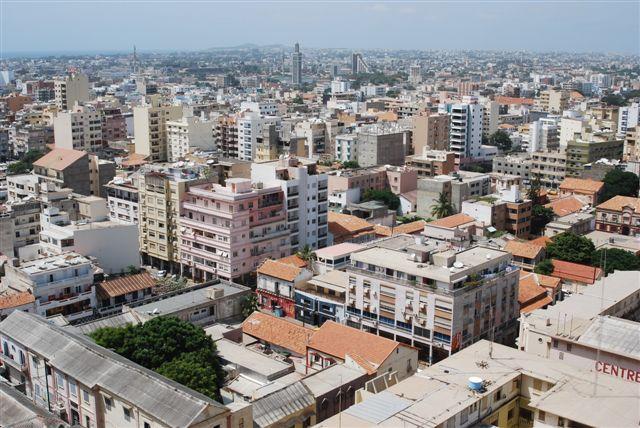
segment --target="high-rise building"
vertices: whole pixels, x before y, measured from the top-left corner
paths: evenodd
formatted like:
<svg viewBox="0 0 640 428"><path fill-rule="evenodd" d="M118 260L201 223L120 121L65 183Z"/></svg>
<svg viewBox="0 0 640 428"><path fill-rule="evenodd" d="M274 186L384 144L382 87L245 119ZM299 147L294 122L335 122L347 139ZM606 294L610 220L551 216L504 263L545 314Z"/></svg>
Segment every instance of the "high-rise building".
<svg viewBox="0 0 640 428"><path fill-rule="evenodd" d="M412 116L413 130L413 150L415 155L421 155L425 148L431 150L447 150L449 146L449 130L450 120L448 114L432 114L426 112L422 114Z"/></svg>
<svg viewBox="0 0 640 428"><path fill-rule="evenodd" d="M640 122L640 103L636 102L629 106L620 107L619 111L618 122L618 135L625 136L628 131L637 126Z"/></svg>
<svg viewBox="0 0 640 428"><path fill-rule="evenodd" d="M300 85L302 82L302 53L300 52L299 43L295 43L294 51L291 56L292 66L292 85Z"/></svg>
<svg viewBox="0 0 640 428"><path fill-rule="evenodd" d="M540 151L553 150L558 149L559 145L559 136L558 117L548 117L546 118L541 118L538 120L529 124L529 139L528 152L531 153Z"/></svg>
<svg viewBox="0 0 640 428"><path fill-rule="evenodd" d="M147 156L148 160L154 162L167 161L168 157L168 148L166 128L166 122L181 119L183 112L182 107L173 105L163 105L158 94L148 97L149 103L134 108L135 153Z"/></svg>
<svg viewBox="0 0 640 428"><path fill-rule="evenodd" d="M59 109L66 110L71 109L76 103L83 103L90 100L88 79L86 75L76 73L72 73L64 78L55 80L54 85L56 105Z"/></svg>
<svg viewBox="0 0 640 428"><path fill-rule="evenodd" d="M215 142L213 132L213 123L202 119L196 116L183 117L179 120L171 121L166 122L167 131L168 157L168 162L175 162L184 158L192 149L199 149L207 151L215 151Z"/></svg>
<svg viewBox="0 0 640 428"><path fill-rule="evenodd" d="M270 162L253 163L251 175L253 183L264 183L269 185L276 183L281 186L286 201L287 217L287 224L290 235L292 251L296 251L306 246L316 249L327 246L327 224L328 178L326 174L318 172L316 162L310 160L291 157Z"/></svg>
<svg viewBox="0 0 640 428"><path fill-rule="evenodd" d="M409 81L410 83L414 84L418 84L422 82L421 69L420 65L415 64L410 66Z"/></svg>
<svg viewBox="0 0 640 428"><path fill-rule="evenodd" d="M483 137L487 138L498 130L499 118L499 102L489 100L483 103L484 107L483 114Z"/></svg>
<svg viewBox="0 0 640 428"><path fill-rule="evenodd" d="M450 150L456 153L456 163L462 163L461 161L467 158L481 157L482 133L483 127L484 107L477 103L477 99L470 97L465 97L462 103L446 105L441 105L439 109L450 114L450 125L449 136Z"/></svg>
<svg viewBox="0 0 640 428"><path fill-rule="evenodd" d="M411 145L411 131L400 126L396 123L383 123L363 126L358 130L357 137L357 162L363 167L381 165L394 165L399 166L404 164L405 160L405 155L409 152Z"/></svg>
<svg viewBox="0 0 640 428"><path fill-rule="evenodd" d="M364 60L361 53L354 52L352 55L351 68L352 74L356 74L369 72L369 66Z"/></svg>
<svg viewBox="0 0 640 428"><path fill-rule="evenodd" d="M238 159L252 161L256 155L256 151L258 146L258 141L262 136L265 128L271 125L275 125L277 131L282 123L280 117L274 116L263 116L255 112L249 112L237 119L237 141L238 145L237 154Z"/></svg>
<svg viewBox="0 0 640 428"><path fill-rule="evenodd" d="M53 120L55 145L60 148L94 152L104 147L104 142L102 132L102 120L101 113L91 106L74 105L68 112L60 112Z"/></svg>

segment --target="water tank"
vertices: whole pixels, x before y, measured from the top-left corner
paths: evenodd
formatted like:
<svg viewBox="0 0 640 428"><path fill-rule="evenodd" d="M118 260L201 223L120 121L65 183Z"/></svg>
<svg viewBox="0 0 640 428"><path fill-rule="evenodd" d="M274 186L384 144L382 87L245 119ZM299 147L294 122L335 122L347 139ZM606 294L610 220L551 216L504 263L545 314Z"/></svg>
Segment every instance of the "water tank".
<svg viewBox="0 0 640 428"><path fill-rule="evenodd" d="M481 391L483 386L483 382L482 378L478 377L469 377L468 382L468 386L471 390L476 391Z"/></svg>

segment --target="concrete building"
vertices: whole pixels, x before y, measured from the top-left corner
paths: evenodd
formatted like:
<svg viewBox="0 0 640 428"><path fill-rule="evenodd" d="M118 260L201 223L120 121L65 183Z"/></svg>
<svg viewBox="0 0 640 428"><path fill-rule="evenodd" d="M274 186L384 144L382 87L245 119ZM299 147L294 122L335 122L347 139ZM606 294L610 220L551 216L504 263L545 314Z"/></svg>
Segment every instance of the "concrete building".
<svg viewBox="0 0 640 428"><path fill-rule="evenodd" d="M264 260L257 270L257 286L256 291L260 306L274 312L277 316L286 316L294 319L296 315L295 306L295 290L304 284L312 278L313 274L310 270L306 269L304 261L298 260L297 264L291 262L286 258L276 260Z"/></svg>
<svg viewBox="0 0 640 428"><path fill-rule="evenodd" d="M566 164L566 175L573 177L580 177L585 168L585 165L595 162L601 159L619 160L622 159L623 152L624 140L609 139L610 135L603 135L599 136L595 135L586 141L581 139L569 141L566 150L567 159Z"/></svg>
<svg viewBox="0 0 640 428"><path fill-rule="evenodd" d="M455 152L450 152L442 150L430 150L425 147L421 154L417 154L406 157L406 165L416 171L418 178L434 177L440 175L447 175L455 171Z"/></svg>
<svg viewBox="0 0 640 428"><path fill-rule="evenodd" d="M596 230L610 232L625 235L635 236L640 234L640 198L636 198L623 196L616 196L601 204L596 207Z"/></svg>
<svg viewBox="0 0 640 428"><path fill-rule="evenodd" d="M247 112L237 119L237 142L238 146L237 150L238 158L242 160L251 161L255 158L259 140L264 134L265 129L273 125L277 132L281 125L281 118L273 116L266 117L254 112Z"/></svg>
<svg viewBox="0 0 640 428"><path fill-rule="evenodd" d="M477 99L470 97L465 97L464 103L443 105L440 106L440 111L449 113L450 120L449 135L449 150L456 153L456 164L464 163L469 158L476 158L481 157L481 153L483 122L484 107L477 103Z"/></svg>
<svg viewBox="0 0 640 428"><path fill-rule="evenodd" d="M364 73L369 72L369 67L366 62L365 62L361 53L353 52L351 58L351 72L354 76L360 73Z"/></svg>
<svg viewBox="0 0 640 428"><path fill-rule="evenodd" d="M619 136L625 136L628 131L640 124L640 103L636 102L628 106L623 106L619 108L619 112L618 123L617 131Z"/></svg>
<svg viewBox="0 0 640 428"><path fill-rule="evenodd" d="M83 151L69 149L55 148L32 164L34 166L33 172L38 178L40 184L50 184L58 188L71 188L76 193L84 195L91 195L90 168L90 163L88 154Z"/></svg>
<svg viewBox="0 0 640 428"><path fill-rule="evenodd" d="M341 413L320 423L318 427L327 428L342 427L401 426L405 427L446 426L454 427L493 426L509 427L526 426L542 427L569 426L604 426L631 427L637 424L637 409L640 404L640 396L637 384L599 376L592 370L576 368L561 361L551 361L508 347L483 340L430 367L396 384L381 377L368 381L364 388L356 392L356 404Z"/></svg>
<svg viewBox="0 0 640 428"><path fill-rule="evenodd" d="M300 85L302 82L302 53L300 52L299 43L296 43L294 47L294 51L291 55L292 85Z"/></svg>
<svg viewBox="0 0 640 428"><path fill-rule="evenodd" d="M207 397L129 361L98 345L72 330L49 323L37 315L14 312L0 324L0 336L3 352L0 356L4 365L11 367L8 377L11 382L24 384L25 394L36 406L48 409L61 419L76 425L132 428L138 426L153 427L185 427L216 426L234 428L242 427L252 419L250 406L234 412ZM135 390L122 385L122 379L127 379L127 385L139 385Z"/></svg>
<svg viewBox="0 0 640 428"><path fill-rule="evenodd" d="M529 124L529 141L527 151L530 153L541 151L554 150L559 148L559 136L558 117L545 117Z"/></svg>
<svg viewBox="0 0 640 428"><path fill-rule="evenodd" d="M456 212L460 212L463 201L468 200L472 198L485 196L491 194L491 177L487 174L477 173L465 171L459 171L450 175L442 175L418 180L418 188L417 211L418 215L427 218L432 217L431 211L439 197L440 193L444 193L453 206Z"/></svg>
<svg viewBox="0 0 640 428"><path fill-rule="evenodd" d="M531 157L527 156L505 155L503 156L497 156L492 159L492 171L495 173L511 175L521 177L524 183L530 181L530 172L532 164Z"/></svg>
<svg viewBox="0 0 640 428"><path fill-rule="evenodd" d="M238 129L235 117L231 117L223 115L214 119L214 124L213 124L215 144L222 156L226 158L238 158Z"/></svg>
<svg viewBox="0 0 640 428"><path fill-rule="evenodd" d="M357 138L357 162L361 167L365 167L381 165L404 165L405 156L411 146L411 131L404 129L396 124L386 123L382 124L366 125L358 129Z"/></svg>
<svg viewBox="0 0 640 428"><path fill-rule="evenodd" d="M61 110L71 110L76 103L83 103L90 100L89 87L88 79L86 75L78 73L73 73L63 78L54 80L55 101L57 107Z"/></svg>
<svg viewBox="0 0 640 428"><path fill-rule="evenodd" d="M39 201L30 200L26 201L13 202L0 208L0 224L2 232L2 253L10 257L17 256L19 248L37 243L39 239L40 225L41 204Z"/></svg>
<svg viewBox="0 0 640 428"><path fill-rule="evenodd" d="M40 257L34 260L18 264L17 261L5 267L6 275L2 280L1 287L4 292L30 292L36 299L36 309L38 314L48 317L61 314L72 321L93 315L96 304L96 297L94 284L94 275L96 271L90 260L77 253L69 252L57 255Z"/></svg>
<svg viewBox="0 0 640 428"><path fill-rule="evenodd" d="M307 153L309 158L315 159L331 153L330 148L330 133L325 122L316 118L315 120L307 120L297 123L294 130L297 136L304 139Z"/></svg>
<svg viewBox="0 0 640 428"><path fill-rule="evenodd" d="M498 130L499 120L499 111L500 105L497 101L493 101L487 100L482 103L484 108L483 111L483 119L482 134L484 138L488 138L490 136Z"/></svg>
<svg viewBox="0 0 640 428"><path fill-rule="evenodd" d="M184 117L179 120L171 120L166 122L168 151L168 162L176 162L184 159L187 154L194 150L215 151L215 142L213 132L213 123L194 116L188 117Z"/></svg>
<svg viewBox="0 0 640 428"><path fill-rule="evenodd" d="M348 162L357 161L358 157L358 149L357 134L341 134L336 136L335 141L335 151L334 156L336 160L343 162Z"/></svg>
<svg viewBox="0 0 640 428"><path fill-rule="evenodd" d="M155 162L168 161L169 148L168 144L166 123L169 121L175 121L182 118L183 112L182 106L169 105L163 104L159 95L152 95L147 98L147 103L133 108L135 135L135 154L143 155L150 161Z"/></svg>
<svg viewBox="0 0 640 428"><path fill-rule="evenodd" d="M559 185L559 197L565 197L574 196L585 203L595 207L600 202L604 189L604 182L586 179L567 178Z"/></svg>
<svg viewBox="0 0 640 428"><path fill-rule="evenodd" d="M337 270L343 270L346 266L350 264L350 254L366 247L362 246L363 245L348 243L334 245L319 249L315 251L316 257L313 264L314 271L323 274L330 271Z"/></svg>
<svg viewBox="0 0 640 428"><path fill-rule="evenodd" d="M586 122L584 118L576 114L572 115L568 115L566 114L561 118L560 123L560 127L559 144L560 148L566 148L568 142L576 139L581 138L583 131L586 127Z"/></svg>
<svg viewBox="0 0 640 428"><path fill-rule="evenodd" d="M421 154L426 148L432 150L449 150L449 132L450 120L448 114L436 114L424 112L420 114L412 116L413 132L412 141L415 154Z"/></svg>
<svg viewBox="0 0 640 428"><path fill-rule="evenodd" d="M57 148L70 149L91 152L95 152L103 148L105 142L102 131L102 121L101 112L90 106L75 105L66 112L59 112L55 117L53 121L55 143Z"/></svg>
<svg viewBox="0 0 640 428"><path fill-rule="evenodd" d="M294 291L295 297L295 319L304 323L316 326L321 326L326 321L333 321L339 323L345 323L345 301L346 289L348 285L348 276L345 272L338 270L331 270L319 275L318 275L297 287ZM337 244L341 246L358 244Z"/></svg>
<svg viewBox="0 0 640 428"><path fill-rule="evenodd" d="M563 111L567 109L569 100L569 91L554 89L540 91L540 96L536 100L536 104L539 109L546 112L556 114L562 114Z"/></svg>
<svg viewBox="0 0 640 428"><path fill-rule="evenodd" d="M567 167L567 153L560 151L555 151L551 152L538 152L532 153L530 173L531 177L539 178L541 185L549 189L556 189L563 180L565 179Z"/></svg>
<svg viewBox="0 0 640 428"><path fill-rule="evenodd" d="M139 210L140 206L139 199L139 191L137 185L134 183L132 178L114 178L111 182L104 186L107 197L107 204L109 211L109 219L113 221L136 224L139 222Z"/></svg>
<svg viewBox="0 0 640 428"><path fill-rule="evenodd" d="M292 157L271 162L255 163L251 164L251 178L254 183L261 183L269 185L277 184L283 191L286 203L287 219L287 228L290 234L291 251L296 251L308 245L312 249L327 247L328 175L318 172L316 162Z"/></svg>
<svg viewBox="0 0 640 428"><path fill-rule="evenodd" d="M181 201L180 231L179 238L182 268L192 275L196 280L207 280L216 276L230 280L238 278L247 281L251 280L251 275L264 259L271 258L279 258L289 255L290 242L284 196L280 186L267 187L258 185L252 187L249 179L229 179L225 186L210 184L192 186Z"/></svg>
<svg viewBox="0 0 640 428"><path fill-rule="evenodd" d="M575 213L560 217L549 223L545 226L544 233L545 236L552 237L561 233L572 233L578 235L584 235L595 230L595 217L593 214L581 212L583 213Z"/></svg>
<svg viewBox="0 0 640 428"><path fill-rule="evenodd" d="M368 331L411 345L419 349L422 361L436 362L483 338L492 337L498 341L508 343L516 334L516 320L519 314L518 295L519 270L511 265L511 253L483 247L474 247L457 253L452 250L440 251L435 244L422 242L419 238L412 244L394 245L394 238L390 238L365 250L351 254L351 265L346 269L349 276L349 287L347 291L347 324Z"/></svg>
<svg viewBox="0 0 640 428"><path fill-rule="evenodd" d="M100 110L101 115L102 129L102 137L105 142L110 142L123 141L127 140L128 135L127 128L127 121L125 115L120 107L105 107Z"/></svg>

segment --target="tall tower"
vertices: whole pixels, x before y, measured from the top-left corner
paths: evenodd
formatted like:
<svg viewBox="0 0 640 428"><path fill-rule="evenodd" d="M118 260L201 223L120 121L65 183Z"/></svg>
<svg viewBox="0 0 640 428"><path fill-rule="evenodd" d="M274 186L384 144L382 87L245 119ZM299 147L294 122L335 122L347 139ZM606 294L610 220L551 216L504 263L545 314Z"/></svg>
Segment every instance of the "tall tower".
<svg viewBox="0 0 640 428"><path fill-rule="evenodd" d="M302 82L302 53L300 52L299 43L296 42L294 50L291 57L292 61L292 85L300 85Z"/></svg>
<svg viewBox="0 0 640 428"><path fill-rule="evenodd" d="M140 65L137 53L136 45L134 45L133 48L132 65L131 63L133 73L136 74L139 72Z"/></svg>
<svg viewBox="0 0 640 428"><path fill-rule="evenodd" d="M352 69L352 74L365 73L369 72L369 68L367 64L364 60L361 53L354 52L352 55L351 67Z"/></svg>

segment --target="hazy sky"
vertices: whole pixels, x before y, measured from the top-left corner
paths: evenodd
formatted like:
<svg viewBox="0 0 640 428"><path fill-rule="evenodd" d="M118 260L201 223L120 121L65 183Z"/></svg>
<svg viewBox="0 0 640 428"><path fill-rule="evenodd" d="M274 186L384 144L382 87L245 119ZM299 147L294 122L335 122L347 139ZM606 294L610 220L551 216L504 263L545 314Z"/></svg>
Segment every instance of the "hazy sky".
<svg viewBox="0 0 640 428"><path fill-rule="evenodd" d="M267 44L281 43L289 45L299 40L302 47L442 49L509 49L618 52L640 53L640 1L569 2L549 1L533 1L519 2L497 1L434 2L430 1L346 2L287 1L219 2L202 0L194 1L54 1L2 0L1 47L3 52L117 51L130 50L135 43L141 51L160 50L193 50L246 43Z"/></svg>

